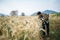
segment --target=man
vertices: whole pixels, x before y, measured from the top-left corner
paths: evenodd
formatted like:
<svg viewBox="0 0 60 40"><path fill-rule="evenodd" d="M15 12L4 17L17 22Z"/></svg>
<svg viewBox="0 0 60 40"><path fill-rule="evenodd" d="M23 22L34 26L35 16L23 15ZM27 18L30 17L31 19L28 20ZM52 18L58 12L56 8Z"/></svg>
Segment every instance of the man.
<svg viewBox="0 0 60 40"><path fill-rule="evenodd" d="M48 17L46 20L45 18L41 12L39 12L37 13L38 17L38 18L42 20L42 27L45 31L46 29L47 35L48 37L49 35L49 22ZM46 34L44 31L43 33L44 37ZM46 15L45 14L45 16L46 16Z"/></svg>
<svg viewBox="0 0 60 40"><path fill-rule="evenodd" d="M37 15L38 15L38 19L42 20L42 29L46 30L45 29L44 17L41 12L38 12ZM45 35L45 32L43 30L42 32L42 37L46 36Z"/></svg>
<svg viewBox="0 0 60 40"><path fill-rule="evenodd" d="M37 17L42 20L43 22L44 18L41 12L39 12L36 14L40 17Z"/></svg>
<svg viewBox="0 0 60 40"><path fill-rule="evenodd" d="M49 37L49 14L47 14L46 17L45 22L47 29L47 37Z"/></svg>

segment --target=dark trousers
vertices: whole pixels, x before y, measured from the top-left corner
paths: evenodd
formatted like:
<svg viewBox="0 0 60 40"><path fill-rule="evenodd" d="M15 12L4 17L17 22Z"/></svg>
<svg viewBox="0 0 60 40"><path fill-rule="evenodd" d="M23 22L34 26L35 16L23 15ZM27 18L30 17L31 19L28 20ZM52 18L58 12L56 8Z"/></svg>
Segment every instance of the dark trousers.
<svg viewBox="0 0 60 40"><path fill-rule="evenodd" d="M45 26L47 29L47 36L49 36L49 21L48 24L45 20L42 24L42 27L45 31ZM46 35L44 31L43 33L44 37Z"/></svg>

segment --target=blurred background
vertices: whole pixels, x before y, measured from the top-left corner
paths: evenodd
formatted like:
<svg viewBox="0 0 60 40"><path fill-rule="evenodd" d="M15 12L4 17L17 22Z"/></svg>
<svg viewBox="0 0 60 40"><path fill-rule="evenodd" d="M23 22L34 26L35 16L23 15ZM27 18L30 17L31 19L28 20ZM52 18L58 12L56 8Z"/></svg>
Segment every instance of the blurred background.
<svg viewBox="0 0 60 40"><path fill-rule="evenodd" d="M59 12L60 10L60 0L0 0L0 14L9 15L11 15L9 14L13 11L17 11L17 14L20 15L23 13L27 16L29 16L39 11L41 11L41 12L49 14L53 12Z"/></svg>

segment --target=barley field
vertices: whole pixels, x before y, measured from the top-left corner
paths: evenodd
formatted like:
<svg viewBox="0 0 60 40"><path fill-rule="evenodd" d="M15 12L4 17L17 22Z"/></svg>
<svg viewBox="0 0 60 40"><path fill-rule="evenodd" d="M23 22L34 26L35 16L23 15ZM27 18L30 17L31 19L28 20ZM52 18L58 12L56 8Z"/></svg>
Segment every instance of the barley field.
<svg viewBox="0 0 60 40"><path fill-rule="evenodd" d="M37 18L39 17L35 16L4 16L6 17L1 16L0 19L0 40L43 40L43 38L42 38L40 30L42 26L42 21ZM50 33L49 31L50 35L49 37L45 37L48 38L45 40L60 40L60 15L53 14L49 14L49 23Z"/></svg>
<svg viewBox="0 0 60 40"><path fill-rule="evenodd" d="M42 25L42 21L40 20L35 16L28 16L30 17L24 16L7 16L9 17L5 16L7 17L0 17L0 40L43 40L41 36L40 35L40 28Z"/></svg>
<svg viewBox="0 0 60 40"><path fill-rule="evenodd" d="M50 26L49 25L50 28L50 40L60 40L60 14L50 14L49 16L49 20L50 24L49 22Z"/></svg>

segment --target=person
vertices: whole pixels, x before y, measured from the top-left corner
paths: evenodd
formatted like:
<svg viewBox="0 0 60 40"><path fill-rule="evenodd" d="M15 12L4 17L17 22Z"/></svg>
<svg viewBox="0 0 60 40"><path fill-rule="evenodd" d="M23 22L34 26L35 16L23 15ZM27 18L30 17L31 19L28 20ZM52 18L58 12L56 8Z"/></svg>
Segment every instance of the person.
<svg viewBox="0 0 60 40"><path fill-rule="evenodd" d="M42 27L44 30L47 29L46 32L47 30L47 36L49 36L49 22L48 17L46 20L43 15L40 11L37 13L39 19L42 20ZM41 33L45 36L46 35L45 32Z"/></svg>
<svg viewBox="0 0 60 40"><path fill-rule="evenodd" d="M43 22L44 18L41 12L39 12L36 14L40 17L37 17L42 20Z"/></svg>
<svg viewBox="0 0 60 40"><path fill-rule="evenodd" d="M47 37L49 37L49 15L48 13L46 20L45 18L45 22L47 29Z"/></svg>
<svg viewBox="0 0 60 40"><path fill-rule="evenodd" d="M44 17L41 12L38 12L37 15L38 15L38 19L42 20L42 30L43 28L45 31L45 26ZM46 32L42 31L42 37L44 38L46 34L44 33Z"/></svg>

